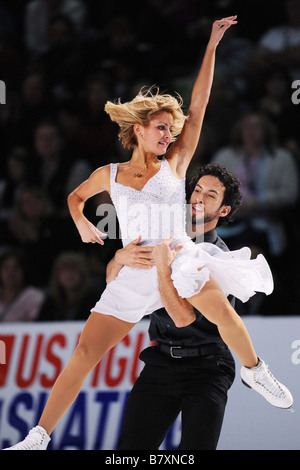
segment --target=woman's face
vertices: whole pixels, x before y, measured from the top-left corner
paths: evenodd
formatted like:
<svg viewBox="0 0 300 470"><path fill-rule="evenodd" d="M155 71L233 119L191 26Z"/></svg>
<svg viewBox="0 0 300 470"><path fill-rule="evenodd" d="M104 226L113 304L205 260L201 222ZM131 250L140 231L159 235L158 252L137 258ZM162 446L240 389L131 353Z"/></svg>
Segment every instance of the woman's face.
<svg viewBox="0 0 300 470"><path fill-rule="evenodd" d="M150 152L156 155L161 155L165 154L170 143L172 139L172 135L171 131L173 122L173 118L171 114L165 111L163 111L154 115L147 127L139 126L137 124L137 132L139 144L141 145L146 152Z"/></svg>

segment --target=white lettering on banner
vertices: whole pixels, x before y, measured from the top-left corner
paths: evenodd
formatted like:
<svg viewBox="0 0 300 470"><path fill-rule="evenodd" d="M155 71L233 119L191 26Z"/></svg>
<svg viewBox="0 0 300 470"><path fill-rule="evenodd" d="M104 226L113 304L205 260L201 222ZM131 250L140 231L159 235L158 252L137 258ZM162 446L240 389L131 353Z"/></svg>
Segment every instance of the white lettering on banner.
<svg viewBox="0 0 300 470"><path fill-rule="evenodd" d="M1 325L0 341L6 344L6 365L0 365L0 448L10 445L23 438L31 427L36 424L43 409L51 389L59 374L66 365L77 343L84 323L80 322L54 323ZM80 449L112 449L116 447L124 408L128 394L138 376L143 365L139 358L140 351L151 344L148 335L148 320L139 323L120 344L108 352L102 360L88 376L76 401L60 422L52 437L50 448L61 449L73 448Z"/></svg>
<svg viewBox="0 0 300 470"><path fill-rule="evenodd" d="M6 364L0 364L0 449L16 443L23 438L31 427L37 424L56 377L68 361L76 345L84 323L77 322L51 323L1 324L0 341L5 342ZM71 449L87 450L110 449L117 449L117 441L128 394L143 365L138 358L139 352L150 344L148 336L149 320L143 320L134 327L124 341L105 356L101 362L87 378L77 399L55 429L49 448L62 450ZM254 394L247 391L237 378L230 390L230 396L218 448L222 450L261 450L299 450L299 421L294 418L296 414L289 413L284 417ZM257 348L268 363L274 365L275 373L290 389L294 396L296 411L300 395L300 381L296 370L300 365L300 339L295 339L295 332L299 331L299 316L277 318L256 317L245 317L245 323ZM160 449L177 450L181 435L181 422L179 418L169 431ZM263 415L265 421L275 424L268 428L268 434L259 421ZM245 401L249 400L250 405L245 408Z"/></svg>
<svg viewBox="0 0 300 470"><path fill-rule="evenodd" d="M1 340L0 343L0 364L6 364L6 349L5 342Z"/></svg>
<svg viewBox="0 0 300 470"><path fill-rule="evenodd" d="M10 356L14 351L15 361L7 361L7 367L3 368L0 378L0 387L11 386L23 389L37 385L46 389L51 388L70 357L77 344L80 332L73 329L71 333L62 333L54 332L49 334L48 330L18 334L18 328L15 335L0 336L2 344L9 343L14 350L10 352ZM131 387L138 375L140 365L139 354L144 347L150 343L147 332L135 329L135 333L129 335L118 345L107 353L105 357L95 368L89 376L89 386L94 388L100 386L106 389L122 385ZM8 376L8 372L12 369L15 364L13 375Z"/></svg>

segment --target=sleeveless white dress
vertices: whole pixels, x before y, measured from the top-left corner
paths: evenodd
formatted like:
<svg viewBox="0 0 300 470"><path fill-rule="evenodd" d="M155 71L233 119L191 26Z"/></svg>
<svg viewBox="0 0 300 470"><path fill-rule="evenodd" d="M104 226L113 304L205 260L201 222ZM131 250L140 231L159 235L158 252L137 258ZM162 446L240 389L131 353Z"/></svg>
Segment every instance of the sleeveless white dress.
<svg viewBox="0 0 300 470"><path fill-rule="evenodd" d="M185 227L186 202L185 193L185 180L176 178L171 171L168 161L163 158L158 172L139 190L115 182L119 164L110 164L110 177L111 197L117 213L122 237L123 247L141 235L142 239L140 245L153 246L166 238L175 236L171 246L183 245L172 264L172 280L179 295L183 298L188 298L199 292L208 280L210 276L216 280L226 296L232 295L245 302L258 291L269 295L273 290L273 280L271 271L267 262L263 255L259 254L256 259L251 259L251 251L247 247L226 253L211 243L195 244L187 234ZM128 322L136 323L144 316L150 314L163 306L159 293L156 266L149 269L131 268L124 265L116 278L108 284L92 311L114 316Z"/></svg>

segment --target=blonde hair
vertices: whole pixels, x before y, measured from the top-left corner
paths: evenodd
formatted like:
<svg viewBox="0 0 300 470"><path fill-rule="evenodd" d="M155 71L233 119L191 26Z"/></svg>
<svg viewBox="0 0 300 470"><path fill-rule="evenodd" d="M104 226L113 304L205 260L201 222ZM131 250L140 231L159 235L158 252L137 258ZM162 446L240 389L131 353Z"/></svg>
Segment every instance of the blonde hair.
<svg viewBox="0 0 300 470"><path fill-rule="evenodd" d="M171 130L173 142L180 133L186 118L182 110L182 106L183 102L181 96L177 95L178 99L169 94L159 94L159 87L153 94L153 87L145 90L142 88L134 99L131 102L121 103L120 97L116 103L108 101L105 106L106 113L110 116L111 120L119 125L120 131L118 135L124 147L130 149L137 145L137 140L133 128L134 124L138 123L146 127L155 114L164 111L169 112L173 118L172 130Z"/></svg>

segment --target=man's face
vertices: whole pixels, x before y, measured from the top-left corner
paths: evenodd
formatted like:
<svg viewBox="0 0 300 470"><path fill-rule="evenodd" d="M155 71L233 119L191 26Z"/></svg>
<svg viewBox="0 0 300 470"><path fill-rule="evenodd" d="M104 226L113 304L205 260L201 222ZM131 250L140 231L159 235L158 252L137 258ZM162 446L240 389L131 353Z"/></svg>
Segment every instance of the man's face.
<svg viewBox="0 0 300 470"><path fill-rule="evenodd" d="M189 207L192 224L196 224L196 225L208 223L213 221L221 216L227 215L230 209L224 211L224 208L230 206L222 206L224 196L225 188L217 177L210 175L203 175L198 181L190 198L190 203Z"/></svg>

